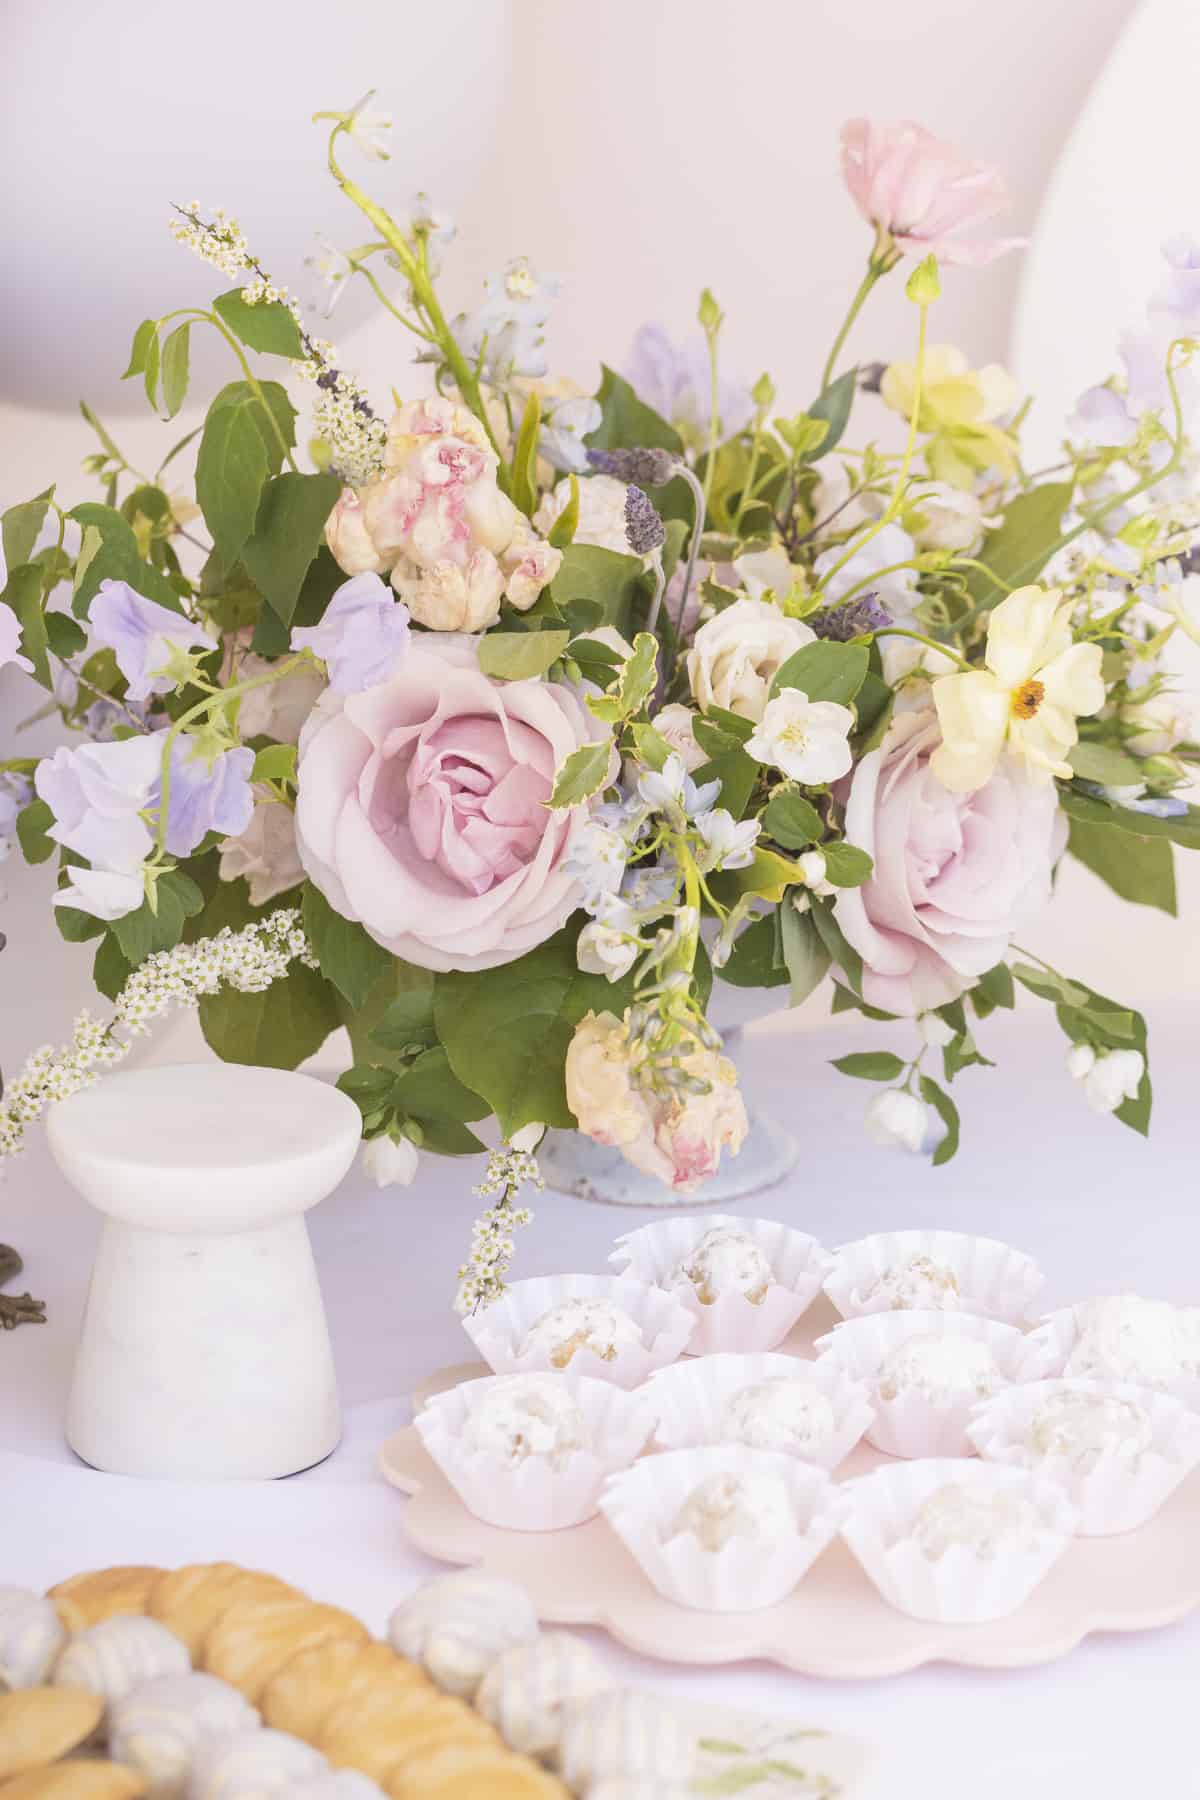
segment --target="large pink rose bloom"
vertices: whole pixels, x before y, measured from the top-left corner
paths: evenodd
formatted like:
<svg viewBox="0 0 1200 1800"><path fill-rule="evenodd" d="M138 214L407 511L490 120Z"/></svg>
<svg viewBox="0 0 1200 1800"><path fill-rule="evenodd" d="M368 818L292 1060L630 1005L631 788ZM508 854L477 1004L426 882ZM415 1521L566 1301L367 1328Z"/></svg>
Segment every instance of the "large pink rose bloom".
<svg viewBox="0 0 1200 1800"><path fill-rule="evenodd" d="M913 121L885 124L860 118L847 121L840 136L843 178L861 215L891 237L900 250L922 257L931 252L947 263L982 265L1026 242L1022 238L969 239L959 235L1008 205L1008 191L1000 171L992 165L972 162Z"/></svg>
<svg viewBox="0 0 1200 1800"><path fill-rule="evenodd" d="M338 913L363 925L384 948L413 964L437 970L489 968L517 958L555 933L579 902L579 889L563 867L573 839L586 820L587 808L550 812L545 804L563 758L603 730L569 688L540 681L495 682L478 670L476 639L426 633L414 638L395 677L362 693L323 696L302 734L298 770L297 843L304 870Z"/></svg>
<svg viewBox="0 0 1200 1800"><path fill-rule="evenodd" d="M941 740L935 716L925 711L898 715L879 749L867 754L844 785L846 838L874 857L873 876L859 888L840 891L835 910L843 935L864 960L863 995L868 1004L909 1016L953 1001L1004 956L1014 934L1049 900L1052 866L1063 847L1065 832L1053 785L1031 785L1015 762L1007 758L984 787L970 794L951 793L931 773L929 758Z"/></svg>

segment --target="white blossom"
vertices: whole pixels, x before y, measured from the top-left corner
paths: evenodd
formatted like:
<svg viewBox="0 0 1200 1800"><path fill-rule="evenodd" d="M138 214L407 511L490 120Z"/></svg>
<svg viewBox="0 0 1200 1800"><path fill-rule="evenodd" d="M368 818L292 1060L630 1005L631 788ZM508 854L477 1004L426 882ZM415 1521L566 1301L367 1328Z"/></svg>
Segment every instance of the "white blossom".
<svg viewBox="0 0 1200 1800"><path fill-rule="evenodd" d="M930 1124L929 1110L921 1100L902 1089L888 1089L873 1098L866 1111L865 1127L870 1140L880 1146L902 1148L912 1153L920 1153L924 1147Z"/></svg>
<svg viewBox="0 0 1200 1800"><path fill-rule="evenodd" d="M779 768L791 779L812 785L834 781L849 771L853 760L848 740L855 718L849 707L830 701L812 701L798 688L786 688L768 702L755 729L744 748L757 761Z"/></svg>
<svg viewBox="0 0 1200 1800"><path fill-rule="evenodd" d="M361 1159L363 1173L379 1188L411 1185L418 1171L419 1157L416 1146L406 1137L395 1139L385 1134L371 1139L364 1144Z"/></svg>
<svg viewBox="0 0 1200 1800"><path fill-rule="evenodd" d="M359 149L371 160L388 160L390 156L390 135L393 125L392 113L371 105L377 90L370 90L353 108L347 118L347 132Z"/></svg>
<svg viewBox="0 0 1200 1800"><path fill-rule="evenodd" d="M756 843L760 829L758 820L736 821L726 809L715 808L695 819L693 827L704 843L706 853L699 864L704 872L748 867L753 862Z"/></svg>

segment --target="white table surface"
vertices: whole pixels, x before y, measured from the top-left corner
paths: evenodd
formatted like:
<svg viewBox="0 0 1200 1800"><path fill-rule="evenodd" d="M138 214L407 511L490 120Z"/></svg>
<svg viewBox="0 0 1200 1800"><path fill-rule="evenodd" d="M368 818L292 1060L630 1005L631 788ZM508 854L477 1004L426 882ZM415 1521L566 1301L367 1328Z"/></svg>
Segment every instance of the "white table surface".
<svg viewBox="0 0 1200 1800"><path fill-rule="evenodd" d="M270 1568L357 1611L377 1630L399 1597L434 1568L404 1542L403 1501L373 1473L377 1444L410 1416L406 1396L431 1371L472 1354L448 1303L474 1209L475 1163L431 1163L414 1189L375 1191L354 1175L310 1217L348 1417L345 1443L325 1466L284 1483L207 1486L125 1481L86 1470L64 1445L59 1428L97 1225L91 1211L64 1186L39 1134L0 1194L0 1235L26 1255L25 1283L49 1302L50 1324L0 1335L0 1580L44 1586L80 1568L127 1561L173 1563L222 1557ZM942 1172L864 1144L856 1120L870 1090L825 1068L826 1058L880 1039L853 1019L812 1033L758 1027L746 1062L748 1081L807 1145L800 1171L750 1207L810 1230L829 1245L889 1226L938 1225L1002 1236L1040 1258L1049 1273L1048 1306L1107 1289L1196 1301L1200 1240L1195 1163L1194 1008L1179 1000L1150 1010L1159 1109L1151 1145L1088 1113L1063 1072L1061 1038L1041 1010L988 1022L979 1035L1002 1067L965 1073L955 1086L965 1115L965 1150ZM660 1690L758 1708L869 1739L879 1751L862 1800L1035 1800L1200 1794L1192 1716L1200 1617L1150 1634L1093 1637L1062 1662L1030 1671L984 1672L937 1666L885 1681L834 1683L800 1678L762 1664L703 1671L655 1665L588 1634L625 1675ZM602 1269L613 1238L651 1215L546 1194L520 1246L518 1274Z"/></svg>

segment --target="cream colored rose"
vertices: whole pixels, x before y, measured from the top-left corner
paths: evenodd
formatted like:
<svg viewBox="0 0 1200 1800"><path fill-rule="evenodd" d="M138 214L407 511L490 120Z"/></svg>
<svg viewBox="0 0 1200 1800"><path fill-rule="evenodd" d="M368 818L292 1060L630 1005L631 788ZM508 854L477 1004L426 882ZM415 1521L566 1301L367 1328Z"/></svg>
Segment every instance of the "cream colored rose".
<svg viewBox="0 0 1200 1800"><path fill-rule="evenodd" d="M239 704L238 729L243 742L262 735L282 744L298 744L302 728L327 685L325 678L312 665L302 665L286 675L248 692ZM240 683L269 673L274 665L252 653L246 653L238 663L234 679Z"/></svg>
<svg viewBox="0 0 1200 1800"><path fill-rule="evenodd" d="M680 756L687 771L691 773L711 759L696 741L694 730L694 714L687 706L672 702L654 715L652 722L655 728L668 744L671 750Z"/></svg>
<svg viewBox="0 0 1200 1800"><path fill-rule="evenodd" d="M415 621L435 631L476 633L486 629L497 621L506 577L492 552L478 549L464 566L444 560L427 569L404 558L392 570L391 584Z"/></svg>
<svg viewBox="0 0 1200 1800"><path fill-rule="evenodd" d="M625 510L628 485L612 476L592 475L579 480L579 517L573 540L575 544L603 547L624 555L632 554L626 535ZM533 524L543 536L547 536L569 503L571 491L569 478L563 478L542 500L533 518Z"/></svg>
<svg viewBox="0 0 1200 1800"><path fill-rule="evenodd" d="M363 502L353 488L346 487L324 526L326 542L339 567L349 576L365 573L380 573L386 566L368 530L366 512Z"/></svg>
<svg viewBox="0 0 1200 1800"><path fill-rule="evenodd" d="M691 691L702 711L715 705L757 722L763 715L774 676L791 655L816 639L814 631L800 620L788 618L774 605L764 600L746 598L735 602L699 628L686 662Z"/></svg>
<svg viewBox="0 0 1200 1800"><path fill-rule="evenodd" d="M1170 752L1182 740L1190 736L1192 727L1191 709L1181 694L1168 690L1143 697L1135 692L1119 714L1123 725L1134 728L1134 734L1127 739L1126 747L1136 755L1145 756Z"/></svg>

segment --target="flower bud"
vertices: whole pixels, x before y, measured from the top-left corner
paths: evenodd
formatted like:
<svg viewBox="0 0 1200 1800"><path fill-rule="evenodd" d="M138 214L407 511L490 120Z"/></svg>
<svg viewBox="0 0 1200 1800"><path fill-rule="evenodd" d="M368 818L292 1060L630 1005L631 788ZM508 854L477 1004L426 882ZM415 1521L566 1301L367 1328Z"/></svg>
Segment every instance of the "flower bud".
<svg viewBox="0 0 1200 1800"><path fill-rule="evenodd" d="M957 1035L952 1026L934 1012L927 1012L918 1019L918 1028L923 1041L929 1048L943 1048L950 1044Z"/></svg>
<svg viewBox="0 0 1200 1800"><path fill-rule="evenodd" d="M1097 1060L1095 1048L1086 1043L1076 1043L1071 1047L1066 1059L1068 1073L1073 1079L1082 1080L1090 1073Z"/></svg>
<svg viewBox="0 0 1200 1800"><path fill-rule="evenodd" d="M911 1153L920 1153L924 1147L930 1124L929 1110L921 1100L902 1089L888 1089L874 1097L866 1110L865 1125L868 1137L879 1146L903 1148Z"/></svg>
<svg viewBox="0 0 1200 1800"><path fill-rule="evenodd" d="M362 1171L379 1188L395 1185L410 1186L418 1171L419 1157L416 1148L408 1138L395 1139L388 1134L368 1140L364 1145L362 1152Z"/></svg>

